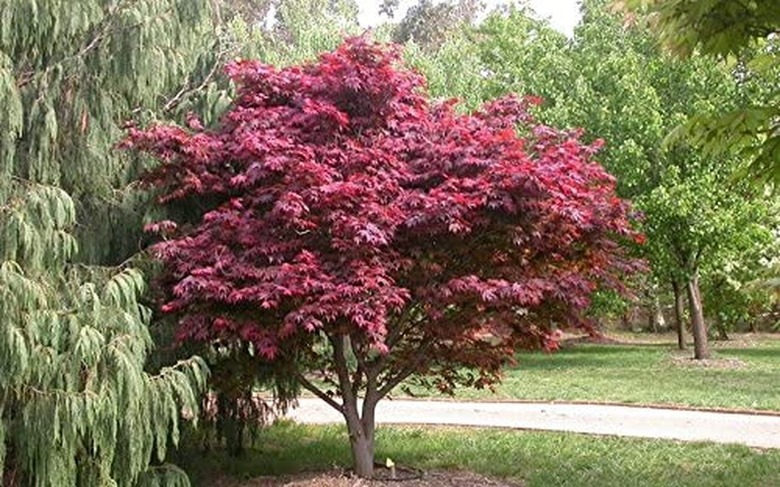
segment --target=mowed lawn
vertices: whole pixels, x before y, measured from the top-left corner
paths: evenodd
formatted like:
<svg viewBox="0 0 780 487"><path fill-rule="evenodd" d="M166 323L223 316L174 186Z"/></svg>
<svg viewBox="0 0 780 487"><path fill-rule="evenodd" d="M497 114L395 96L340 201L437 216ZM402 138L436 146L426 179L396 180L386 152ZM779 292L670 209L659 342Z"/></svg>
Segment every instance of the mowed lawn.
<svg viewBox="0 0 780 487"><path fill-rule="evenodd" d="M401 465L421 469L465 470L518 482L525 486L674 487L757 487L780 486L780 450L760 450L742 446L586 435L570 433L468 428L383 426L378 430L376 461L383 462L388 458ZM488 391L459 390L458 398L581 401L662 404L705 407L780 410L780 339L766 336L715 344L715 360L707 367L689 364L685 359L692 351L677 352L671 344L575 344L553 354L534 353L520 354L518 365L507 370L504 382L494 394ZM222 487L246 487L263 484L252 478L324 471L350 466L349 442L343 425L312 426L283 421L257 432L252 447L241 457L229 457L221 450L204 453L189 451L176 461L192 475L194 485L214 485L215 477L228 476L234 480L220 479Z"/></svg>
<svg viewBox="0 0 780 487"><path fill-rule="evenodd" d="M718 342L713 344L715 362L709 366L696 365L685 359L692 355L692 349L679 353L671 343L657 344L575 344L554 353L525 353L519 355L517 365L507 370L503 383L497 386L495 393L485 390L460 389L455 398L489 400L503 400L584 401L679 405L709 408L759 409L780 411L780 337L765 336L760 339L746 339L740 337L731 342ZM437 396L429 391L415 390L415 395Z"/></svg>
<svg viewBox="0 0 780 487"><path fill-rule="evenodd" d="M466 470L485 475L523 482L526 486L673 487L725 487L780 486L780 450L761 451L739 446L580 435L563 433L457 428L382 427L377 432L377 462L390 458L399 465L424 469ZM307 426L283 422L258 433L254 447L239 458L228 457L221 451L187 454L181 463L192 476L193 485L213 485L215 479L208 473L219 472L236 479L219 485L244 486L265 485L246 480L262 476L277 476L313 471L325 471L350 465L349 441L341 426Z"/></svg>

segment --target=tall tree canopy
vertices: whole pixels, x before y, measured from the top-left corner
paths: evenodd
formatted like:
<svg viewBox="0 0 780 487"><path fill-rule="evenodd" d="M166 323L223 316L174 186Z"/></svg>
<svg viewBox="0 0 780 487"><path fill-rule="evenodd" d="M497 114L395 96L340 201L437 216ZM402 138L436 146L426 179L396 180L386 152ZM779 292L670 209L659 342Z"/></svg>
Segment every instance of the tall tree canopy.
<svg viewBox="0 0 780 487"><path fill-rule="evenodd" d="M199 207L202 215L187 221L160 221L149 228L167 236L154 250L166 267L169 299L162 309L179 317L179 337L185 340L248 341L257 355L294 369L301 384L343 414L349 428L357 474L372 476L375 404L406 378L450 392L456 385L483 387L495 383L518 347L555 348L558 327L587 325L581 315L598 286L613 286L636 265L622 254L620 240L633 237L626 204L615 196L613 178L591 159L597 147L580 144L576 135L536 124L527 113L527 103L511 96L490 103L472 115L458 115L450 102L430 104L420 76L399 66L399 52L357 37L311 64L281 69L255 62L233 63L228 70L240 89L232 107L212 131L191 118L189 128L165 125L130 132L129 145L156 155L162 162L145 180L159 189L162 204ZM330 396L322 385L334 385L341 401Z"/></svg>
<svg viewBox="0 0 780 487"><path fill-rule="evenodd" d="M451 35L462 27L471 23L484 8L484 3L480 0L461 0L437 2L430 0L420 0L416 4L410 7L403 18L394 28L392 34L392 41L399 43L405 43L411 41L427 50L434 50L441 46L447 39ZM382 11L392 17L397 0L384 1Z"/></svg>
<svg viewBox="0 0 780 487"><path fill-rule="evenodd" d="M233 30L240 42L238 47L241 57L249 59L262 59L270 64L285 66L313 59L321 53L333 49L341 43L345 36L357 35L362 31L357 22L358 6L354 0L291 0L279 1L267 0L272 9L267 18L267 22L260 24L233 25Z"/></svg>
<svg viewBox="0 0 780 487"><path fill-rule="evenodd" d="M742 66L741 79L762 86L762 96L746 99L740 106L727 110L702 111L680 128L678 134L713 152L731 152L738 150L750 154L752 161L748 169L751 176L776 186L780 184L780 99L776 81L780 71L780 8L775 0L734 1L730 0L623 0L616 3L620 6L627 5L636 13L648 19L664 44L677 54L687 56L699 52L726 60L740 59Z"/></svg>
<svg viewBox="0 0 780 487"><path fill-rule="evenodd" d="M144 287L142 275L127 260L139 250L145 197L132 183L138 173L140 160L113 149L128 118L150 119L152 113L174 114L190 106L209 114L210 96L190 96L203 90L213 76L216 60L223 51L218 12L208 0L45 0L0 0L0 188L0 365L0 468L4 481L38 485L136 485L141 479L186 483L186 477L173 467L161 467L169 440L177 441L181 407L197 409L196 394L206 374L199 359L185 360L175 366L150 372L144 369L152 345L148 327L151 313L139 300Z"/></svg>

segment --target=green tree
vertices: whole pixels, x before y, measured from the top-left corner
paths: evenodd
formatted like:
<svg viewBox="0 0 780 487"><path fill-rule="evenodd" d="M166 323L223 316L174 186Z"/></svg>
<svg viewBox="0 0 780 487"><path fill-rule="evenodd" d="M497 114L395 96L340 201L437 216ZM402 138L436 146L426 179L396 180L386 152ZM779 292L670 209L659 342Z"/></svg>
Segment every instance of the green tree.
<svg viewBox="0 0 780 487"><path fill-rule="evenodd" d="M589 136L604 138L607 142L599 158L617 178L620 195L634 200L638 211L642 213L649 242L636 250L650 262L655 282L669 283L677 292L676 304L680 305L683 291L687 296L694 332L696 359L709 356L700 276L745 251L745 243L731 245L738 232L755 223L765 230L772 227L772 218L756 219L756 213L769 214L760 193L729 181L729 174L743 162L739 157L708 154L680 142L664 144L668 132L700 111L731 106L742 95L740 86L726 67L713 64L700 55L682 61L662 52L648 30L629 26L602 1L587 1L583 7L583 20L570 43L542 23L532 20L522 10L489 17L479 29L480 68L490 74L487 85L493 97L506 90L541 94L546 100L540 116L559 125L584 127ZM766 231L750 233L756 246L766 246ZM682 314L678 305L678 322L680 326ZM682 344L682 327L678 326Z"/></svg>
<svg viewBox="0 0 780 487"><path fill-rule="evenodd" d="M0 115L0 310L4 319L0 328L0 469L11 482L40 485L133 485L144 479L151 482L186 483L186 477L173 467L162 466L168 441L177 442L181 408L195 412L205 373L202 361L194 357L164 369L144 370L152 345L149 329L151 313L139 300L145 284L133 258L143 244L141 230L147 197L131 183L145 161L114 150L128 119L150 120L155 112L175 116L193 108L209 116L220 92L210 88L230 47L223 36L218 3L205 0L44 0L0 0L0 96L4 109Z"/></svg>
<svg viewBox="0 0 780 487"><path fill-rule="evenodd" d="M18 189L18 197L8 198L0 209L0 226L4 230L0 243L0 311L3 317L0 345L0 470L10 485L31 484L46 486L79 485L136 485L139 481L158 482L173 485L187 485L187 477L177 467L163 463L169 441L178 442L181 409L197 410L205 372L202 361L195 357L151 374L143 369L152 345L148 327L151 311L138 302L145 285L141 273L131 268L112 270L67 264L77 248L74 237L67 232L76 223L73 202L60 188L30 184Z"/></svg>
<svg viewBox="0 0 780 487"><path fill-rule="evenodd" d="M233 34L239 41L239 54L245 59L261 59L265 62L280 66L285 66L312 59L324 52L331 50L341 43L345 37L359 34L361 29L357 21L358 7L354 0L288 0L276 2L269 1L273 7L273 21L261 24L234 23L231 27Z"/></svg>
<svg viewBox="0 0 780 487"><path fill-rule="evenodd" d="M595 108L607 105L612 115L591 118L598 123L582 121L584 126L608 140L615 150L607 149L605 163L622 182L623 194L634 199L639 210L643 212L648 241L643 251L658 279L670 282L678 305L680 290L685 289L693 333L695 358L707 358L709 354L705 316L702 299L701 277L722 267L723 263L735 259L752 245L763 248L767 243L768 230L773 224L770 217L757 217L769 212L760 192L730 181L729 175L743 163L741 157L698 150L681 141L668 142L666 135L676 126L692 119L700 112L731 107L744 94L740 84L727 67L711 63L705 56L693 55L686 59L676 59L659 49L648 30L640 26L628 27L600 1L585 2L585 17L576 34L575 61L584 77L589 78L595 97L587 97L578 103ZM753 233L745 230L759 226Z"/></svg>
<svg viewBox="0 0 780 487"><path fill-rule="evenodd" d="M776 185L780 184L780 95L775 82L780 71L780 42L777 37L780 32L780 10L775 0L736 1L732 0L624 0L616 3L619 7L626 6L647 19L664 44L677 54L688 57L697 52L717 57L730 62L735 58L744 61L743 79L757 78L765 87L763 96L748 98L740 106L727 110L702 111L679 129L681 135L713 152L741 151L751 154L752 162L748 170L753 176Z"/></svg>
<svg viewBox="0 0 780 487"><path fill-rule="evenodd" d="M448 37L465 25L471 24L484 7L482 0L461 0L437 2L430 0L420 0L409 9L404 17L394 28L392 32L392 40L397 43L406 43L411 41L424 49L434 51L446 42ZM397 1L391 0L383 2L382 11L392 17Z"/></svg>
<svg viewBox="0 0 780 487"><path fill-rule="evenodd" d="M246 23L251 25L264 23L271 11L272 7L275 7L273 0L224 0L224 15L229 18L239 17Z"/></svg>

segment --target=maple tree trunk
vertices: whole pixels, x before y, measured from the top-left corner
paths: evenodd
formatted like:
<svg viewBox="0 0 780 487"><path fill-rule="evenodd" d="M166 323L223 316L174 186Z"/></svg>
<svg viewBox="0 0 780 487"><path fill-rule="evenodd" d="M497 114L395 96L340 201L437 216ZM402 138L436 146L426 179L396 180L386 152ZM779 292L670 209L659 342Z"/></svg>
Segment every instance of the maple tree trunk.
<svg viewBox="0 0 780 487"><path fill-rule="evenodd" d="M362 418L358 412L358 408L356 401L348 406L345 402L345 409L344 414L347 424L348 431L353 459L353 464L355 473L358 477L369 479L373 477L374 469L374 445L375 433L374 417L375 403L369 405L368 401L364 401Z"/></svg>
<svg viewBox="0 0 780 487"><path fill-rule="evenodd" d="M694 342L694 358L698 360L707 359L711 357L708 341L706 324L704 319L698 280L698 273L695 271L686 284L688 297L689 309L691 315L692 327Z"/></svg>
<svg viewBox="0 0 780 487"><path fill-rule="evenodd" d="M648 315L648 329L653 333L657 333L658 331L656 319L656 315L654 307L652 305L647 308Z"/></svg>
<svg viewBox="0 0 780 487"><path fill-rule="evenodd" d="M353 459L354 472L358 477L369 479L373 477L374 469L375 410L380 395L373 380L366 385L366 394L362 406L362 412L358 405L358 397L353 390L347 363L346 348L349 338L343 334L330 338L333 345L335 365L339 379L339 387L343 403L342 413L346 421Z"/></svg>
<svg viewBox="0 0 780 487"><path fill-rule="evenodd" d="M672 280L672 285L675 303L674 309L675 315L675 326L677 334L678 349L682 350L686 349L684 330L684 297L679 282L676 280Z"/></svg>
<svg viewBox="0 0 780 487"><path fill-rule="evenodd" d="M666 325L665 320L658 296L658 293L656 289L650 289L648 293L649 301L646 306L648 325L648 330L653 333L657 333L663 329Z"/></svg>

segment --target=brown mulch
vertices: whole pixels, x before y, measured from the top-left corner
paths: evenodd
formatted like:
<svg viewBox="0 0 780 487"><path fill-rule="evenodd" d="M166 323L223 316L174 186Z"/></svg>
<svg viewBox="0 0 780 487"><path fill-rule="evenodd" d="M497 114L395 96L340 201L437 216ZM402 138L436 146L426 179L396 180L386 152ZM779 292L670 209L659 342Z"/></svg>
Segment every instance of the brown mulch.
<svg viewBox="0 0 780 487"><path fill-rule="evenodd" d="M220 487L475 487L479 486L490 487L523 487L522 483L501 480L463 471L444 471L438 470L426 471L420 476L415 476L401 480L367 480L354 477L337 470L331 472L302 474L294 476L274 477L260 477L243 481L225 479L212 485ZM378 472L380 477L386 476L385 472Z"/></svg>

